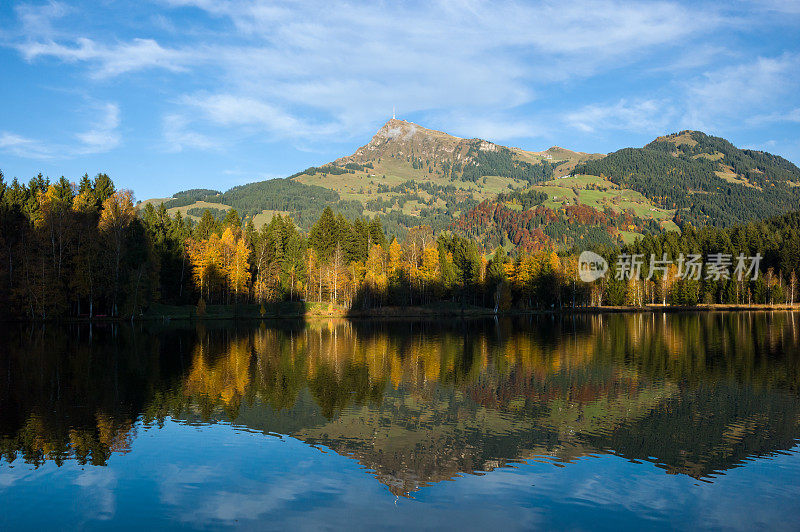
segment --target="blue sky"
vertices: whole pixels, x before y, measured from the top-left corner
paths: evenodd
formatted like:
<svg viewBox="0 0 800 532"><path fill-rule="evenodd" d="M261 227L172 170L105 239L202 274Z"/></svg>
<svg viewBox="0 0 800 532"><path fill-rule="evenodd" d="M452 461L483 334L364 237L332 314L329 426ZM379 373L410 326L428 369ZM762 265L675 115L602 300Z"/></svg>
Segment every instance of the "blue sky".
<svg viewBox="0 0 800 532"><path fill-rule="evenodd" d="M138 199L168 196L179 190L200 187L223 189L253 181L277 177L348 154L367 141L397 107L398 117L464 137L479 137L536 151L555 145L583 151L604 152L647 143L657 135L694 128L727 138L739 146L766 150L800 162L800 0L766 0L758 2L631 2L608 0L564 2L489 2L450 0L427 2L349 2L182 0L98 1L87 2L1 2L0 7L0 167L7 178L28 179L38 173L77 180L83 173L108 172L121 187L132 189Z"/></svg>

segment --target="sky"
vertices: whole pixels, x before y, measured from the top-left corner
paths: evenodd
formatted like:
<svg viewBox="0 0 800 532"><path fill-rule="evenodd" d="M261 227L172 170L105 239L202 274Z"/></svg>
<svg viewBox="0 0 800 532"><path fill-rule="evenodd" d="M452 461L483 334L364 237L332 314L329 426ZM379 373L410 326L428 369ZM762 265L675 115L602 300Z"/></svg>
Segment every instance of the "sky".
<svg viewBox="0 0 800 532"><path fill-rule="evenodd" d="M731 140L736 146L769 151L800 165L800 0L779 0L711 2L584 0L569 2L483 2L474 0L333 2L242 0L185 0L5 2L0 2L0 168L9 182L14 176L26 181L38 173L77 181L83 174L109 173L119 187L132 189L138 200L166 196L190 188L226 189L240 184L278 177L349 154L368 141L396 107L397 117L463 137L477 137L536 151L556 145L580 151L604 153L649 142L656 136L693 128Z"/></svg>

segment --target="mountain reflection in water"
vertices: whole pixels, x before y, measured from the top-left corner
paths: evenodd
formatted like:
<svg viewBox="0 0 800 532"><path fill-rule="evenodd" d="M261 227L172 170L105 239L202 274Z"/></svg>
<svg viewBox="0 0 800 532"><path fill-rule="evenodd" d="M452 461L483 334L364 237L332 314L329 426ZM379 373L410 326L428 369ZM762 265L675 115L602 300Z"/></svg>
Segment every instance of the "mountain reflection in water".
<svg viewBox="0 0 800 532"><path fill-rule="evenodd" d="M198 325L8 326L0 335L0 467L18 460L31 464L76 462L102 467L114 453L136 452L138 428L161 427L168 418L190 424L230 423L237 429L288 436L357 460L396 495L412 495L423 486L469 473L482 473L522 460L544 460L567 465L589 455L608 454L654 463L664 471L714 483L715 477L754 458L790 451L800 439L800 317L792 313L739 313L629 314L558 316L444 323L351 321L243 323L210 322Z"/></svg>

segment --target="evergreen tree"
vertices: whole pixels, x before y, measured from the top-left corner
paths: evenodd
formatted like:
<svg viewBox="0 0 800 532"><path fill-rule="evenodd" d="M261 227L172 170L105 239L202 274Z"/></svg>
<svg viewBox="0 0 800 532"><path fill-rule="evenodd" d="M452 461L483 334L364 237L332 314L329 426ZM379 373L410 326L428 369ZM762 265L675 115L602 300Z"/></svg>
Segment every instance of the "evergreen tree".
<svg viewBox="0 0 800 532"><path fill-rule="evenodd" d="M326 207L318 221L312 227L309 233L309 245L314 249L322 260L326 260L331 257L336 247L341 242L340 225L329 206Z"/></svg>
<svg viewBox="0 0 800 532"><path fill-rule="evenodd" d="M236 209L231 209L227 211L221 225L223 230L228 227L233 228L237 230L241 230L242 226L242 221L240 216Z"/></svg>
<svg viewBox="0 0 800 532"><path fill-rule="evenodd" d="M94 180L93 191L99 208L104 204L106 200L112 196L116 191L115 187L109 176L104 173L98 173Z"/></svg>
<svg viewBox="0 0 800 532"><path fill-rule="evenodd" d="M205 210L202 215L200 221L194 229L194 236L198 239L208 239L213 234L219 232L219 226L216 220L208 210Z"/></svg>

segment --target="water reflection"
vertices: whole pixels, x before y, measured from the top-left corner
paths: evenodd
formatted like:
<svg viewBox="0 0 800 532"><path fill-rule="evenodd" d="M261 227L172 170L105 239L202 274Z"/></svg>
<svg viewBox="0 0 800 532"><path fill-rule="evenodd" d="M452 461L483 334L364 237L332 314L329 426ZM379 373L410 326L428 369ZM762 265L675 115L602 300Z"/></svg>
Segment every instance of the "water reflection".
<svg viewBox="0 0 800 532"><path fill-rule="evenodd" d="M689 313L526 318L448 323L328 321L307 324L286 322L252 324L208 323L195 328L127 326L10 328L0 334L0 451L5 462L21 461L36 465L73 459L82 464L103 465L113 453L136 452L137 426L158 427L168 418L199 424L226 422L250 431L286 435L358 460L395 494L407 496L425 485L468 473L481 473L521 460L546 460L567 465L585 456L606 453L654 463L669 473L680 473L706 481L749 460L791 450L800 439L800 332L793 313Z"/></svg>

